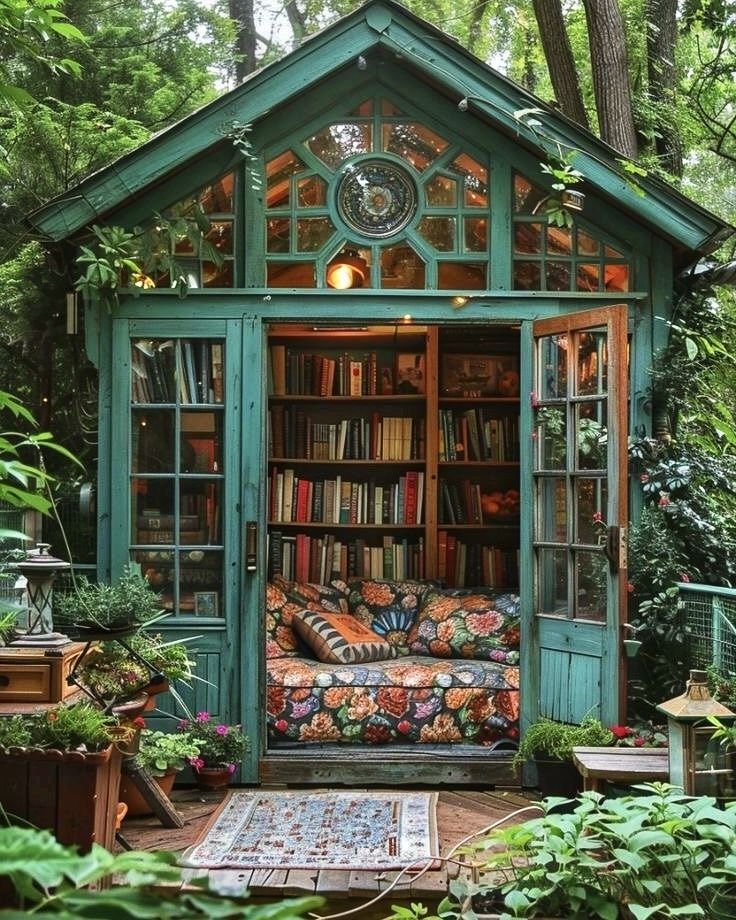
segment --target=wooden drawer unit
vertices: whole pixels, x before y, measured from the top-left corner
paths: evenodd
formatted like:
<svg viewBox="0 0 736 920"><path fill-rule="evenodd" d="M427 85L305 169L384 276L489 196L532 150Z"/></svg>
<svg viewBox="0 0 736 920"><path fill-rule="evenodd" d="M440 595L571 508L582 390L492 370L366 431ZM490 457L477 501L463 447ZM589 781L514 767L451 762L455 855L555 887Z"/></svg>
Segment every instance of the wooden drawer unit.
<svg viewBox="0 0 736 920"><path fill-rule="evenodd" d="M0 702L59 702L74 693L78 688L74 685L68 685L66 679L85 647L84 643L71 643L67 645L50 649L22 648L2 648L0 656Z"/></svg>

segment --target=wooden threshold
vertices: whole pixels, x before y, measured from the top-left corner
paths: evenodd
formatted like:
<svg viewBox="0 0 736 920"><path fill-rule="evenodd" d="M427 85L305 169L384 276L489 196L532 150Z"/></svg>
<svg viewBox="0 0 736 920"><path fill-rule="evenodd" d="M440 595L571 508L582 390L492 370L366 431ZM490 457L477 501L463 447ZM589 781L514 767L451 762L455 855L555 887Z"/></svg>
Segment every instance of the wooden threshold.
<svg viewBox="0 0 736 920"><path fill-rule="evenodd" d="M521 784L520 775L512 766L513 753L508 751L494 751L474 745L456 745L356 746L350 749L340 745L310 745L307 751L299 744L270 749L260 760L260 778L262 783L271 784L285 783L298 785L351 786L380 785L384 786L415 785L488 788L499 786L519 788Z"/></svg>

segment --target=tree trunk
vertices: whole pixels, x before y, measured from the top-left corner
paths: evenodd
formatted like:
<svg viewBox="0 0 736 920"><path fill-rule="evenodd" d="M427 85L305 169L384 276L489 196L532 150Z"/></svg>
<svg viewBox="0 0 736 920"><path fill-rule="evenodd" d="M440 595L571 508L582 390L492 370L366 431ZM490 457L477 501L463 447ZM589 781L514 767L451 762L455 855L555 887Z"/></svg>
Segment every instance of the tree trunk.
<svg viewBox="0 0 736 920"><path fill-rule="evenodd" d="M575 64L568 36L565 27L561 4L561 0L533 0L533 7L550 76L556 99L563 113L585 127L589 126L586 110L584 106Z"/></svg>
<svg viewBox="0 0 736 920"><path fill-rule="evenodd" d="M636 159L638 152L637 141L632 111L624 26L616 0L583 0L587 21L594 90L601 138L629 159Z"/></svg>
<svg viewBox="0 0 736 920"><path fill-rule="evenodd" d="M297 5L296 0L287 0L285 7L287 14L294 36L294 46L297 47L304 38L306 34L306 24L304 16Z"/></svg>
<svg viewBox="0 0 736 920"><path fill-rule="evenodd" d="M236 30L234 50L236 55L235 72L236 83L241 83L246 77L256 69L256 33L253 0L228 0L230 18L234 21Z"/></svg>
<svg viewBox="0 0 736 920"><path fill-rule="evenodd" d="M676 129L672 104L675 91L675 52L677 40L677 0L647 0L646 20L647 34L647 65L650 97L655 104L656 132L655 147L665 169L674 176L682 176L683 160L681 139Z"/></svg>

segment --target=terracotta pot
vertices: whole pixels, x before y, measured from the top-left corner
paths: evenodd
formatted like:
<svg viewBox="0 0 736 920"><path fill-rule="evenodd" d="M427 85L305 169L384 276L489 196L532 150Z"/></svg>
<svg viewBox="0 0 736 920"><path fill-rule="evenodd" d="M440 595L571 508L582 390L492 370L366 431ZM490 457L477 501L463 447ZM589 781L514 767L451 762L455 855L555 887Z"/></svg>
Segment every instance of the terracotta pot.
<svg viewBox="0 0 736 920"><path fill-rule="evenodd" d="M233 775L227 768L221 767L201 767L193 770L197 784L201 789L220 789L229 785Z"/></svg>
<svg viewBox="0 0 736 920"><path fill-rule="evenodd" d="M138 817L148 815L153 813L151 808L133 781L131 775L123 774L121 778L119 799L127 805L127 816L132 817ZM171 770L163 776L153 778L167 796L172 792L177 771Z"/></svg>

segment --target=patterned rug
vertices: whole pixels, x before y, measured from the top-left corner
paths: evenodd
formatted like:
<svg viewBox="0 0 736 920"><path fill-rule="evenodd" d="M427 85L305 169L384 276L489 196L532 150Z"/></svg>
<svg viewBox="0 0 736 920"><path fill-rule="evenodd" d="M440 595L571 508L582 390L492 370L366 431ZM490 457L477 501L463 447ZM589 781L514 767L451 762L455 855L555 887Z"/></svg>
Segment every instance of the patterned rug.
<svg viewBox="0 0 736 920"><path fill-rule="evenodd" d="M198 868L323 869L364 869L375 870L400 868L416 862L418 869L438 854L436 826L436 793L366 792L265 792L233 790L213 818L200 841L185 851L180 861L181 865Z"/></svg>

